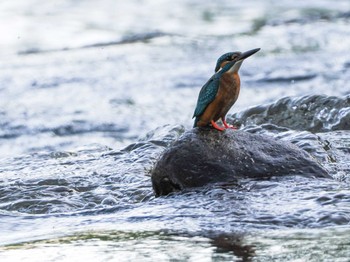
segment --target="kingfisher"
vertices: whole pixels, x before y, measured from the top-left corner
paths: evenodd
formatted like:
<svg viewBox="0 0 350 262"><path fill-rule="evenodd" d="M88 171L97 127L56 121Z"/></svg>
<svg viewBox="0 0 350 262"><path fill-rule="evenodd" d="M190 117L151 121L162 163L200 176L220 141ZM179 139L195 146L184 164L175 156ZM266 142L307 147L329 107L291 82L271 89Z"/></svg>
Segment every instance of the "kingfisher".
<svg viewBox="0 0 350 262"><path fill-rule="evenodd" d="M215 73L206 83L201 89L198 98L197 104L194 113L193 118L195 118L194 127L198 127L211 126L217 130L222 131L228 128L236 128L226 123L226 114L236 101L240 91L240 79L238 72L244 59L245 59L259 51L261 48L256 48L243 53L239 52L229 52L219 57L216 64ZM223 126L219 126L216 122L221 119Z"/></svg>

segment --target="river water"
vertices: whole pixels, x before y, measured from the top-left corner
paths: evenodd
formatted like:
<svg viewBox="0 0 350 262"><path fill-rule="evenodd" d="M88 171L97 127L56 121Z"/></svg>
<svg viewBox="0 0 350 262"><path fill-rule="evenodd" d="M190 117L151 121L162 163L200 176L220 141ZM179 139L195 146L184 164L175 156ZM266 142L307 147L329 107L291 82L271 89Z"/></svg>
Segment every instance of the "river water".
<svg viewBox="0 0 350 262"><path fill-rule="evenodd" d="M4 0L0 4L0 141L0 261L172 261L349 261L350 253L350 71L350 2L341 0L286 1L248 0L241 3L234 1L160 1L67 0L43 2L35 0L17 1ZM239 187L217 187L201 189L155 198L150 180L150 171L160 154L185 131L192 127L192 115L200 88L213 73L217 57L224 53L237 50L243 51L261 47L260 52L245 61L241 69L242 87L240 97L230 112L247 132L256 132L294 143L314 156L335 179L313 179L298 177L271 178L267 181L243 180Z"/></svg>

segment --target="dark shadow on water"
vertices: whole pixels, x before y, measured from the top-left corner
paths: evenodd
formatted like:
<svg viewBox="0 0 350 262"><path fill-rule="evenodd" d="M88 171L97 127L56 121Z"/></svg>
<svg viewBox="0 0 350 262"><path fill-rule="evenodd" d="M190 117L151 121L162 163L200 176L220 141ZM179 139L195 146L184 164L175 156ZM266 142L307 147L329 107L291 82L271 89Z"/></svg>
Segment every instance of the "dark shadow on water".
<svg viewBox="0 0 350 262"><path fill-rule="evenodd" d="M212 237L211 238L211 245L217 248L216 253L223 253L232 252L233 255L239 259L234 261L238 261L247 262L252 261L252 260L255 255L255 250L253 245L246 245L243 240L244 240L243 236L241 235L229 234L219 234L219 235Z"/></svg>

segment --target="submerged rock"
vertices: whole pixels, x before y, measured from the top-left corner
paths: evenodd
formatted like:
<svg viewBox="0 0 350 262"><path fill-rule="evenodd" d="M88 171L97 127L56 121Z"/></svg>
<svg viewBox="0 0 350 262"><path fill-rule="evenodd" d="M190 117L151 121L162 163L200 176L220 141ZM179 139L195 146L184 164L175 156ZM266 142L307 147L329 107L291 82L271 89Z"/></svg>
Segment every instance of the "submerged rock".
<svg viewBox="0 0 350 262"><path fill-rule="evenodd" d="M215 183L234 184L243 178L267 179L274 176L295 175L300 175L308 177L321 177L330 178L326 170L317 163L308 153L285 141L279 141L267 136L264 136L241 131L226 130L225 132L218 132L217 130L204 128L196 128L184 133L160 158L152 171L152 185L157 196L168 194L172 192L194 187L200 187Z"/></svg>

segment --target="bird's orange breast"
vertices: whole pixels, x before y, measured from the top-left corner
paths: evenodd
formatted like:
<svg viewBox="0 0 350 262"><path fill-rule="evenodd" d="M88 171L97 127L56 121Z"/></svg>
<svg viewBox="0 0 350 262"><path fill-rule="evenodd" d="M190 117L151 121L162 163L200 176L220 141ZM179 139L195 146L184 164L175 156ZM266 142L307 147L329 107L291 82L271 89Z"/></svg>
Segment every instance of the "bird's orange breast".
<svg viewBox="0 0 350 262"><path fill-rule="evenodd" d="M238 74L239 73L224 73L220 79L220 85L216 99L220 100L219 104L221 109L220 110L219 117L225 117L225 116L230 109L237 100L239 95L240 89L240 78Z"/></svg>

